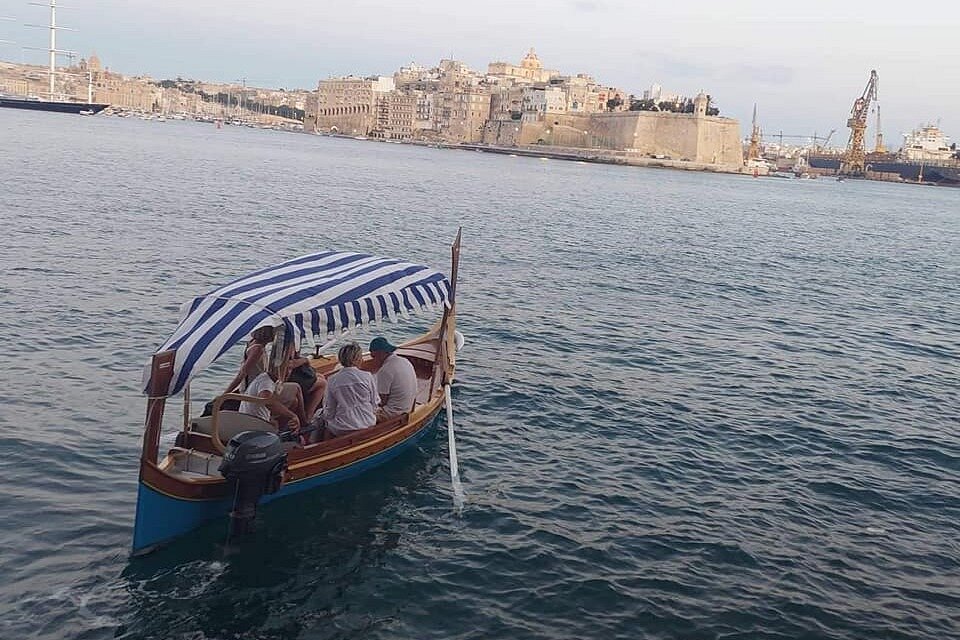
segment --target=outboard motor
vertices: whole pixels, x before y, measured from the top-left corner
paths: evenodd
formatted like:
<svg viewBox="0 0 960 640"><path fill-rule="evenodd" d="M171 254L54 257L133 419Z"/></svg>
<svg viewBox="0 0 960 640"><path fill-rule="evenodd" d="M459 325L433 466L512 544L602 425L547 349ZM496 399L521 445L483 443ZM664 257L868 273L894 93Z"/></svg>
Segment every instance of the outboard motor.
<svg viewBox="0 0 960 640"><path fill-rule="evenodd" d="M234 436L227 445L219 471L229 481L234 493L233 509L230 514L229 538L244 534L252 528L258 502L262 495L275 493L280 487L287 464L287 454L278 435L270 432L256 431L245 431Z"/></svg>

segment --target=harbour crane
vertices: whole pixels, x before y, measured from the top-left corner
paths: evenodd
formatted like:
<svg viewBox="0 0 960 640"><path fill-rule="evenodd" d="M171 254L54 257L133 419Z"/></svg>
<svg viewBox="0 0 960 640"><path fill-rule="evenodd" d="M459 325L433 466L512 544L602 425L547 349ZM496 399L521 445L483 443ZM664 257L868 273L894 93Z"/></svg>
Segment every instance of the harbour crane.
<svg viewBox="0 0 960 640"><path fill-rule="evenodd" d="M865 149L864 140L870 106L877 98L878 76L876 71L872 70L867 84L862 95L855 100L847 124L851 131L845 155L841 163L840 174L850 176L863 176L865 171Z"/></svg>
<svg viewBox="0 0 960 640"><path fill-rule="evenodd" d="M819 137L815 131L812 135L806 134L784 134L782 131L775 134L764 135L763 137L778 140L782 148L784 138L799 139L810 141L814 150L819 150L826 146L836 129L830 131L826 137Z"/></svg>
<svg viewBox="0 0 960 640"><path fill-rule="evenodd" d="M836 131L836 129L832 129L823 141L822 145L820 145L818 150L826 148L829 142L833 135ZM816 145L816 141L815 139L815 143Z"/></svg>

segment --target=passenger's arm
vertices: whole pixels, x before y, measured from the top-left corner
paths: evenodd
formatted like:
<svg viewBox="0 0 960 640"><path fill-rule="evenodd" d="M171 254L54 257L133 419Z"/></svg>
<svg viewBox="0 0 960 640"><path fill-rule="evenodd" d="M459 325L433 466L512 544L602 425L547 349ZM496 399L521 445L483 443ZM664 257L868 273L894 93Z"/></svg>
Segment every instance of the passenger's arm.
<svg viewBox="0 0 960 640"><path fill-rule="evenodd" d="M236 390L242 380L244 380L253 366L262 356L264 348L262 344L253 344L247 351L247 355L238 372L230 382L224 393L230 393Z"/></svg>
<svg viewBox="0 0 960 640"><path fill-rule="evenodd" d="M378 393L377 382L376 377L373 377L373 383L371 389L370 399L374 413L377 413L378 405L378 400L382 400L382 404L386 404L386 399L390 396L386 395L381 395Z"/></svg>
<svg viewBox="0 0 960 640"><path fill-rule="evenodd" d="M331 393L329 381L324 392L323 411L323 416L325 421L328 422L332 419L335 414L337 404L335 395Z"/></svg>
<svg viewBox="0 0 960 640"><path fill-rule="evenodd" d="M390 396L389 392L392 385L392 377L388 371L381 371L378 375L373 377L375 392L374 390L375 404L378 399L381 407L386 405Z"/></svg>
<svg viewBox="0 0 960 640"><path fill-rule="evenodd" d="M274 393L268 390L260 392L259 397L267 399L266 405L274 416L279 415L287 418L287 426L293 430L298 429L300 425L298 415L286 407Z"/></svg>

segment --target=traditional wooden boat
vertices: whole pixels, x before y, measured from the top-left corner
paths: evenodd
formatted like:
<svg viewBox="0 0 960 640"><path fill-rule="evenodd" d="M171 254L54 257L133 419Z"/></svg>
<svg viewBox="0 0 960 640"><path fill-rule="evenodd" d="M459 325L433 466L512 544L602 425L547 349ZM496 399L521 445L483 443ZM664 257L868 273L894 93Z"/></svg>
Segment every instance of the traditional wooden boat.
<svg viewBox="0 0 960 640"><path fill-rule="evenodd" d="M220 409L228 399L262 403L263 399L232 393L214 399L212 416L191 417L189 384L192 378L260 326L275 326L274 354L283 354L282 340L326 339L329 344L350 330L419 312L442 309L442 315L424 335L399 345L396 353L412 361L418 378L418 398L409 413L367 429L314 444L282 443L286 455L275 492L262 497L265 502L322 485L340 481L378 466L416 444L431 426L446 401L454 374L457 345L455 296L460 244L460 232L452 247L451 278L431 268L394 259L344 252L323 252L305 256L247 275L187 304L179 327L151 358L144 371L144 392L147 396L145 431L140 462L139 491L132 548L135 554L145 553L205 523L230 513L237 489L219 471L231 439L245 432L277 433L277 425L247 414ZM167 399L182 393L184 418L174 446L160 455L161 430ZM318 375L329 376L337 367L336 356L315 356L310 362Z"/></svg>

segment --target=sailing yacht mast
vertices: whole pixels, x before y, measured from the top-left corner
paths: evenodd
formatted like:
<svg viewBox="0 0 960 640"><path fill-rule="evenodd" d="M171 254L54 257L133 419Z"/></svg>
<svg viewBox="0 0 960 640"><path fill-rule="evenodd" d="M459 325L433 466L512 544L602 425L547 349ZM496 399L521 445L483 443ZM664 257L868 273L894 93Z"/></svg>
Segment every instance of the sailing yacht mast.
<svg viewBox="0 0 960 640"><path fill-rule="evenodd" d="M55 100L54 96L56 89L56 56L59 54L74 55L72 51L62 51L57 49L56 44L56 34L58 30L74 30L67 27L58 26L56 20L57 0L48 0L48 3L34 2L28 3L36 6L49 7L50 11L50 18L48 26L28 24L29 27L45 28L49 30L49 46L47 50L49 58L48 81L49 100Z"/></svg>
<svg viewBox="0 0 960 640"><path fill-rule="evenodd" d="M50 35L49 56L49 90L50 100L54 99L55 82L56 46L56 0L50 0L50 24L49 31Z"/></svg>

